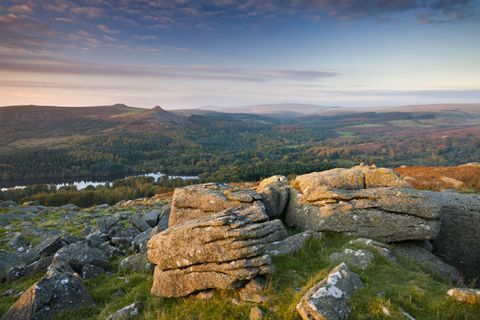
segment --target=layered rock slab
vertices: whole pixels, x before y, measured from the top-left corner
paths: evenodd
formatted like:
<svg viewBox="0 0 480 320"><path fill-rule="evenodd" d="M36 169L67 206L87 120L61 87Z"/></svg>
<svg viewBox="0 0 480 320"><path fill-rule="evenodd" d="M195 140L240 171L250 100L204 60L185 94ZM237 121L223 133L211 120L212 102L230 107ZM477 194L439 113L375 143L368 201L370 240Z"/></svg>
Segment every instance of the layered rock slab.
<svg viewBox="0 0 480 320"><path fill-rule="evenodd" d="M230 289L242 286L246 282L258 276L272 272L273 268L266 247L271 243L286 238L287 234L280 220L269 221L262 204L258 204L242 209L232 209L201 217L170 228L152 237L148 243L147 255L149 260L156 265L154 273L154 282L151 292L155 295L170 297L186 296L196 291L210 289Z"/></svg>
<svg viewBox="0 0 480 320"><path fill-rule="evenodd" d="M326 278L322 280L305 294L297 305L296 308L303 320L340 320L347 319L350 312L350 308L348 301L354 292L364 285L356 273L352 272L344 262L331 271Z"/></svg>
<svg viewBox="0 0 480 320"><path fill-rule="evenodd" d="M290 198L286 215L287 224L306 230L345 232L357 236L374 238L389 242L431 239L435 238L440 230L439 213L439 207L437 202L415 190L389 169L361 166L350 169L335 169L298 176L293 183L295 189L290 189Z"/></svg>
<svg viewBox="0 0 480 320"><path fill-rule="evenodd" d="M209 183L205 184L195 185L175 189L172 200L172 205L169 220L169 227L180 224L186 221L203 217L229 209L243 207L247 207L259 202L262 198L256 191L248 189L240 189L226 184L216 183Z"/></svg>

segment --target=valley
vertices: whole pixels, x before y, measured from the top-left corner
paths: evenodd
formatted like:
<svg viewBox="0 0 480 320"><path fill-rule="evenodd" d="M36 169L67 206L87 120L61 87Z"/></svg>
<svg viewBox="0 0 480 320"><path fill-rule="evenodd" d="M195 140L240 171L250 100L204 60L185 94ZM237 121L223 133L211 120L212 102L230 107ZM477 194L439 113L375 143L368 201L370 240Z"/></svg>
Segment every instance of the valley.
<svg viewBox="0 0 480 320"><path fill-rule="evenodd" d="M191 110L167 111L159 107L148 109L133 108L118 104L112 106L76 108L17 106L0 108L0 186L4 187L35 179L58 181L89 177L99 179L161 171L171 175L198 175L201 181L252 181L274 174L298 174L335 167L350 166L363 162L392 167L404 165L454 165L477 161L479 157L480 117L471 105L446 106L437 110L428 107L408 107L394 111L390 108L368 112L337 109L332 113L305 114L292 116L281 113L275 114L229 113L204 110Z"/></svg>

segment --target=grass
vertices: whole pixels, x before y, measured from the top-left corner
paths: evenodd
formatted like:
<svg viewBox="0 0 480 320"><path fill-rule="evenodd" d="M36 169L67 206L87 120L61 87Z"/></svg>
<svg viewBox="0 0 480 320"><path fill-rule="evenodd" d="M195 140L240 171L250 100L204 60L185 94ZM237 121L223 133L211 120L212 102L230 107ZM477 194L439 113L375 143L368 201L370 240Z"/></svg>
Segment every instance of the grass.
<svg viewBox="0 0 480 320"><path fill-rule="evenodd" d="M446 280L405 259L400 259L398 264L387 261L382 256L377 256L374 263L365 271L354 269L366 285L355 293L350 302L352 310L349 319L388 319L382 311L382 307L387 307L394 319L403 319L402 309L418 319L437 320L480 319L480 307L458 303L447 297L446 292L451 286ZM96 303L94 307L60 315L57 319L67 318L71 320L80 319L104 319L113 312L135 301L144 301L145 309L138 319L248 319L250 309L253 305L248 303L238 306L232 303L231 299L236 297L236 293L232 291L215 292L213 298L206 301L191 297L176 299L155 297L149 294L153 276L139 273L117 273L111 276L102 276L85 282ZM273 258L273 262L276 267L276 272L269 280L265 294L270 299L260 306L266 313L265 319L300 319L295 310L295 306L307 290L326 276L331 268L336 266L329 261L330 253L346 249L349 237L331 234L322 240L311 240L298 254ZM115 297L114 293L119 289L124 290L125 296Z"/></svg>
<svg viewBox="0 0 480 320"><path fill-rule="evenodd" d="M336 133L338 134L342 137L352 137L356 136L356 133L351 131L345 131L337 130Z"/></svg>
<svg viewBox="0 0 480 320"><path fill-rule="evenodd" d="M45 275L41 274L36 274L31 276L23 278L13 282L0 283L0 315L2 315L15 303L18 298L15 295L26 290L34 283L41 279ZM13 290L13 294L9 296L7 295L3 296L2 294L10 290L11 289Z"/></svg>

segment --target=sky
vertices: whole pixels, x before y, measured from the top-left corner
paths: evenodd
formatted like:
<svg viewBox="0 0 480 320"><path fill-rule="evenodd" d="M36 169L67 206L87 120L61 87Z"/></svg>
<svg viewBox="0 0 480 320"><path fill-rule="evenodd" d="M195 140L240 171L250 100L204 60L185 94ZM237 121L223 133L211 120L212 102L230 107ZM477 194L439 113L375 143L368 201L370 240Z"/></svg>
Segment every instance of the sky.
<svg viewBox="0 0 480 320"><path fill-rule="evenodd" d="M304 103L331 106L359 107L433 103L463 103L480 102L480 0L458 0L264 0L56 0L26 1L0 0L0 106L27 104L71 106L106 105L121 103L137 107L191 108L209 106L233 106L278 103Z"/></svg>

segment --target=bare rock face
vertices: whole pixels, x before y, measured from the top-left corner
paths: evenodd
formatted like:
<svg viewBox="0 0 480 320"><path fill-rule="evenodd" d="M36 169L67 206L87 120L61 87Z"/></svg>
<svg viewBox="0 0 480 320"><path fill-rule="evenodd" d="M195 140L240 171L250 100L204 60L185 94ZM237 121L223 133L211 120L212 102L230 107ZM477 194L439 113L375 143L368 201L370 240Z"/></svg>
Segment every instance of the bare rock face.
<svg viewBox="0 0 480 320"><path fill-rule="evenodd" d="M434 239L440 230L439 213L439 207L437 203L411 187L390 169L362 166L358 166L351 169L335 169L298 176L293 184L296 189L290 189L290 198L286 215L287 224L306 230L345 232L362 237L374 238L389 242L412 240Z"/></svg>
<svg viewBox="0 0 480 320"><path fill-rule="evenodd" d="M29 319L42 320L47 320L51 319L57 314L61 312L93 305L93 301L86 288L80 279L72 274L56 273L56 274L45 277L25 291L11 308L7 312L2 318L2 320L25 320Z"/></svg>
<svg viewBox="0 0 480 320"><path fill-rule="evenodd" d="M433 252L439 256L445 261L459 269L465 276L467 282L477 279L477 285L480 278L480 196L471 194L461 194L454 192L427 192L425 193L440 203L441 207L441 227L439 235L433 242Z"/></svg>
<svg viewBox="0 0 480 320"><path fill-rule="evenodd" d="M328 276L313 287L302 297L301 301L297 304L296 308L303 320L320 320L331 319L340 320L347 319L350 312L348 301L353 293L364 285L356 273L352 272L344 262L331 271Z"/></svg>
<svg viewBox="0 0 480 320"><path fill-rule="evenodd" d="M155 295L167 297L176 297L185 296L197 291L209 289L230 289L239 287L255 277L272 272L271 260L266 251L267 244L287 238L287 234L280 220L269 221L262 203L250 207L233 209L218 213L207 215L172 227L154 236L149 240L147 254L149 261L156 265L154 273L154 282L151 292Z"/></svg>
<svg viewBox="0 0 480 320"><path fill-rule="evenodd" d="M258 186L257 191L262 197L262 201L265 205L267 215L271 218L280 218L285 209L288 201L289 195L289 186L287 178L283 176L272 176L272 177L262 180Z"/></svg>
<svg viewBox="0 0 480 320"><path fill-rule="evenodd" d="M172 205L169 220L169 227L194 219L220 212L229 209L240 207L245 207L250 206L256 202L260 202L261 196L253 190L239 189L226 184L212 183L207 184L195 185L175 189L173 196Z"/></svg>

